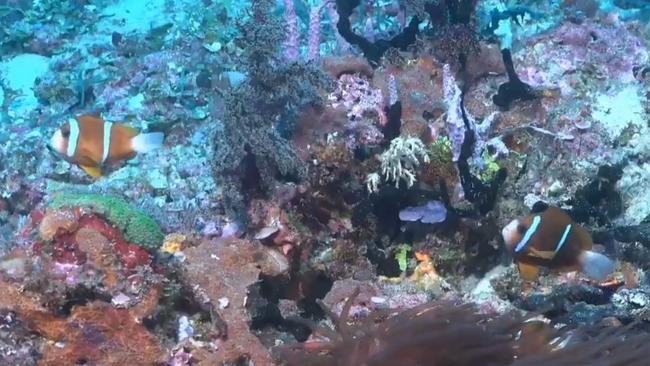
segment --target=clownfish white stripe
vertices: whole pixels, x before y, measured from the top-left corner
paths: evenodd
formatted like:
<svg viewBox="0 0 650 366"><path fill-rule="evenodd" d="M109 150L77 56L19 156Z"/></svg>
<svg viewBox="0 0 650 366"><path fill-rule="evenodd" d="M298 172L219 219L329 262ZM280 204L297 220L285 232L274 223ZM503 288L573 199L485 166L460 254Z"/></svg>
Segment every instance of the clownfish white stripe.
<svg viewBox="0 0 650 366"><path fill-rule="evenodd" d="M68 141L67 151L66 152L68 157L72 158L75 155L79 139L80 131L78 123L75 118L70 118L68 121L70 128L70 133Z"/></svg>
<svg viewBox="0 0 650 366"><path fill-rule="evenodd" d="M113 124L110 122L105 122L103 128L103 147L102 164L105 163L109 156L112 126Z"/></svg>
<svg viewBox="0 0 650 366"><path fill-rule="evenodd" d="M572 228L572 224L569 224L565 229L563 234L555 250L555 254L557 254L561 249L567 240L568 237Z"/></svg>
<svg viewBox="0 0 650 366"><path fill-rule="evenodd" d="M534 235L538 228L541 222L541 217L538 215L534 217L531 225L525 233L523 238L522 239L517 245L515 248L515 252L520 252L525 249L528 244L529 244L532 237Z"/></svg>

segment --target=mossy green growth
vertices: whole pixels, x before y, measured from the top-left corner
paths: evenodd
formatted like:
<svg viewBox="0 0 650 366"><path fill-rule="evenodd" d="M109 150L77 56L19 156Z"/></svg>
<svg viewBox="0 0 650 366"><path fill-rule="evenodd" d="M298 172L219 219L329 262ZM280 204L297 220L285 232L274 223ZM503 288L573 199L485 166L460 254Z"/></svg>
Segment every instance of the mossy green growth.
<svg viewBox="0 0 650 366"><path fill-rule="evenodd" d="M410 250L412 249L410 245L406 244L400 244L396 249L395 255L395 259L397 260L400 270L403 274L407 269L408 263L408 259L407 255Z"/></svg>
<svg viewBox="0 0 650 366"><path fill-rule="evenodd" d="M94 194L60 193L55 195L49 204L48 208L78 207L85 208L104 217L119 229L123 234L126 240L149 250L154 250L160 247L164 239L164 235L156 222L142 211L132 207L124 200L117 197Z"/></svg>
<svg viewBox="0 0 650 366"><path fill-rule="evenodd" d="M450 140L446 136L438 137L438 138L430 144L430 159L431 163L441 165L453 164L452 148Z"/></svg>
<svg viewBox="0 0 650 366"><path fill-rule="evenodd" d="M484 182L489 182L493 180L496 176L500 169L501 168L495 158L485 150L482 155L485 165L483 170L479 174L479 178Z"/></svg>

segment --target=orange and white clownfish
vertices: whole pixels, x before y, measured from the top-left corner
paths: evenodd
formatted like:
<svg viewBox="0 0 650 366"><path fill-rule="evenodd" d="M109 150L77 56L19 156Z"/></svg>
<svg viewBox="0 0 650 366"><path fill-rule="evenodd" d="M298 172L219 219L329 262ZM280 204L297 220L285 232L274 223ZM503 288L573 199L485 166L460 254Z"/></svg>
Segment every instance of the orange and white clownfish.
<svg viewBox="0 0 650 366"><path fill-rule="evenodd" d="M523 279L529 281L537 280L539 273L539 266L561 271L570 271L579 270L592 279L601 281L607 278L615 269L615 263L604 255L591 251L593 243L590 234L582 227L574 222L562 209L555 207L548 207L545 211L522 218L513 220L503 228L502 235L506 246L511 253Z"/></svg>
<svg viewBox="0 0 650 366"><path fill-rule="evenodd" d="M90 115L83 115L68 119L52 136L48 147L67 161L78 166L91 176L97 178L102 176L102 169L104 165L133 158L138 153L147 152L162 146L164 135L160 133L153 133L141 134L138 130L121 124L108 122L98 117Z"/></svg>

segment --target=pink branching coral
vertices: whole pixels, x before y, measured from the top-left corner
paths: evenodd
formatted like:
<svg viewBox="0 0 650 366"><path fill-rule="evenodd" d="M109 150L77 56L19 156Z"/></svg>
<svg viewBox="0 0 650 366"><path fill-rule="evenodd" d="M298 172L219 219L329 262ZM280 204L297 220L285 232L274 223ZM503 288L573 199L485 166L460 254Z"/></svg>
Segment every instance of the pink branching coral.
<svg viewBox="0 0 650 366"><path fill-rule="evenodd" d="M299 38L298 21L294 6L293 0L284 0L285 12L285 19L287 23L287 39L285 45L285 55L286 59L290 62L294 62L298 61L300 53L299 48Z"/></svg>
<svg viewBox="0 0 650 366"><path fill-rule="evenodd" d="M308 61L314 61L318 59L320 55L320 12L322 8L321 6L312 6L310 13L309 32L308 57Z"/></svg>
<svg viewBox="0 0 650 366"><path fill-rule="evenodd" d="M372 88L368 81L357 75L347 74L343 74L339 77L337 91L333 93L328 97L333 107L343 106L348 110L347 114L350 121L357 121L363 117L365 113L376 113L379 119L378 122L383 127L388 121L384 108L385 104L383 94L381 90Z"/></svg>

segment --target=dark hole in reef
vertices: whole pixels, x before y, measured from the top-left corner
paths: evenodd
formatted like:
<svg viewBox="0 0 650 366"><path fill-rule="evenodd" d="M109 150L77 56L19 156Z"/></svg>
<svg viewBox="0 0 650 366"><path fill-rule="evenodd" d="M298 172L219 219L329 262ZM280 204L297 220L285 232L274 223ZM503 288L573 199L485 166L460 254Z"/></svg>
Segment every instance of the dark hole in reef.
<svg viewBox="0 0 650 366"><path fill-rule="evenodd" d="M400 276L401 272L398 261L392 256L388 255L386 251L380 249L380 247L374 245L368 247L367 254L369 261L373 264L377 266L377 275L385 276L390 277L396 277Z"/></svg>
<svg viewBox="0 0 650 366"><path fill-rule="evenodd" d="M98 300L106 302L111 302L111 297L107 295L100 294L93 290L82 286L79 286L66 293L66 300L56 312L57 315L65 316L69 316L73 307L75 306L84 305L90 302L96 301Z"/></svg>
<svg viewBox="0 0 650 366"><path fill-rule="evenodd" d="M322 272L312 272L302 284L304 293L304 297L298 301L298 305L303 311L302 316L312 318L323 318L325 315L321 307L317 304L316 300L324 298L326 294L330 291L333 285L333 281L326 275Z"/></svg>
<svg viewBox="0 0 650 366"><path fill-rule="evenodd" d="M279 299L288 299L296 301L301 317L307 318L320 319L324 318L324 313L315 300L324 298L331 288L334 282L327 275L320 271L307 271L303 273L295 271L288 280L282 276L261 276L258 284L249 288L251 301L254 302L249 310L252 316L251 329L261 329L268 326L291 333L298 341L305 341L312 331L304 325L288 319L284 319L278 307Z"/></svg>
<svg viewBox="0 0 650 366"><path fill-rule="evenodd" d="M261 296L265 298L269 303L276 304L278 303L279 299L286 297L287 285L287 281L281 276L274 276L260 275L260 280L259 284Z"/></svg>
<svg viewBox="0 0 650 366"><path fill-rule="evenodd" d="M242 191L250 193L259 189L259 185L261 180L260 174L257 168L255 156L249 148L246 149L247 153L242 162L242 167L244 171L242 183Z"/></svg>
<svg viewBox="0 0 650 366"><path fill-rule="evenodd" d="M156 333L162 333L164 336L175 340L177 336L178 320L179 316L184 315L194 318L199 313L198 320L205 323L212 323L213 320L209 310L202 305L197 301L191 289L181 286L179 282L174 278L175 274L170 271L171 280L165 283L163 293L159 301L159 311L152 317L143 319L142 324L149 330Z"/></svg>
<svg viewBox="0 0 650 366"><path fill-rule="evenodd" d="M494 266L500 262L503 248L498 245L491 245L496 242L499 233L499 228L493 223L484 223L481 228L469 231L468 236L463 248L467 258L464 265L466 275L475 275L482 276Z"/></svg>
<svg viewBox="0 0 650 366"><path fill-rule="evenodd" d="M82 358L78 359L75 363L75 365L88 365L88 359L84 358Z"/></svg>
<svg viewBox="0 0 650 366"><path fill-rule="evenodd" d="M266 303L265 305L259 306L254 310L250 327L252 329L259 330L264 328L268 326L282 329L284 326L284 320L277 305L270 303Z"/></svg>
<svg viewBox="0 0 650 366"><path fill-rule="evenodd" d="M552 309L548 311L542 313L543 316L549 319L556 319L565 315L567 315L567 311L563 309Z"/></svg>
<svg viewBox="0 0 650 366"><path fill-rule="evenodd" d="M611 289L589 286L578 286L573 288L571 292L568 297L574 302L584 302L588 304L595 305L604 305L609 303L610 299L614 292L615 291Z"/></svg>
<svg viewBox="0 0 650 366"><path fill-rule="evenodd" d="M246 357L243 356L238 359L231 365L236 366L249 366L250 364L250 360Z"/></svg>

